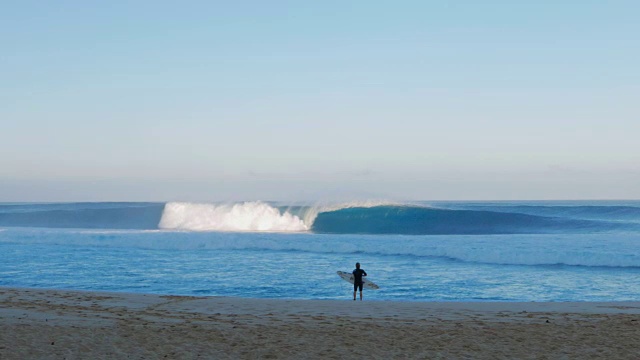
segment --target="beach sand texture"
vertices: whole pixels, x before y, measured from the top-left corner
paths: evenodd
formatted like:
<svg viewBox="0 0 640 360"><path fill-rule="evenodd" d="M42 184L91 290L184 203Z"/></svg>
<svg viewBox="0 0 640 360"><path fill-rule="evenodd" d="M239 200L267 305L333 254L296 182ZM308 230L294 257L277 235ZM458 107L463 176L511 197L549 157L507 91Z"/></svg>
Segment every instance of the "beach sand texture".
<svg viewBox="0 0 640 360"><path fill-rule="evenodd" d="M243 298L193 297L29 289L0 288L0 359L310 359L341 359L346 358L391 359L421 358L428 359L640 359L640 302L592 303L519 303L401 302L353 301L345 293L345 301L247 299Z"/></svg>

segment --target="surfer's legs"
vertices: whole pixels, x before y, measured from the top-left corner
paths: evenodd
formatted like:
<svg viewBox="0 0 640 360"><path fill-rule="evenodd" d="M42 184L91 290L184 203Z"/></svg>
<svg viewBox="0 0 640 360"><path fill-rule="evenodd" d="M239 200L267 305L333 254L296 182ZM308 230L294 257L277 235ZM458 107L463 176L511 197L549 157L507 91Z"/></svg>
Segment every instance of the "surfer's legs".
<svg viewBox="0 0 640 360"><path fill-rule="evenodd" d="M354 287L353 298L354 302L356 299L356 294L359 289L360 292L360 299L362 302L362 295L363 283L354 283Z"/></svg>
<svg viewBox="0 0 640 360"><path fill-rule="evenodd" d="M360 298L362 301L362 288L363 284L361 283L354 283L353 299L355 302L356 298L356 294L359 289L360 291Z"/></svg>

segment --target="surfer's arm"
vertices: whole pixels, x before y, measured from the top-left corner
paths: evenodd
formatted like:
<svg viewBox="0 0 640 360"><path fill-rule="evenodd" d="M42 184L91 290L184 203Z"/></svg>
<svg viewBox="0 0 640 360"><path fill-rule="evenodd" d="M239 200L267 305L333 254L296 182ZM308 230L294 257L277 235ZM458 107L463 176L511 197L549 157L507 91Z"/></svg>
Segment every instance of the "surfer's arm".
<svg viewBox="0 0 640 360"><path fill-rule="evenodd" d="M363 276L367 276L366 270L365 272L363 269Z"/></svg>

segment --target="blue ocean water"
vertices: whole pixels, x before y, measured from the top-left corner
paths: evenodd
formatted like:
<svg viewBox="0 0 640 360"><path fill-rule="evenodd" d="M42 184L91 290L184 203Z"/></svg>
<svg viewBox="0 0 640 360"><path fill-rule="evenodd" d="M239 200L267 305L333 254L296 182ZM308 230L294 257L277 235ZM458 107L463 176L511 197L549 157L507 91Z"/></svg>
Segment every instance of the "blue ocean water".
<svg viewBox="0 0 640 360"><path fill-rule="evenodd" d="M164 294L316 299L350 299L352 287L336 275L336 270L351 271L358 260L381 290L365 291L368 300L435 301L619 301L640 299L640 201L510 202L421 202L405 203L370 201L338 204L309 205L250 202L219 204L173 203L92 203L0 204L0 286L116 291Z"/></svg>

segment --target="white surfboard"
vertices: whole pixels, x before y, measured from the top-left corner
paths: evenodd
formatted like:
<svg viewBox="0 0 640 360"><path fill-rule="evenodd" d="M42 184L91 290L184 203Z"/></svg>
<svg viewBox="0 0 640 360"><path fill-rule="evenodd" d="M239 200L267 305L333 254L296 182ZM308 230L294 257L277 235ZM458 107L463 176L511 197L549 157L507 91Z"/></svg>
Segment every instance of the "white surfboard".
<svg viewBox="0 0 640 360"><path fill-rule="evenodd" d="M337 274L344 280L352 284L354 283L354 277L352 273L345 272L341 271L337 271ZM372 289L372 290L379 289L379 286L366 278L367 277L363 277L363 288Z"/></svg>

